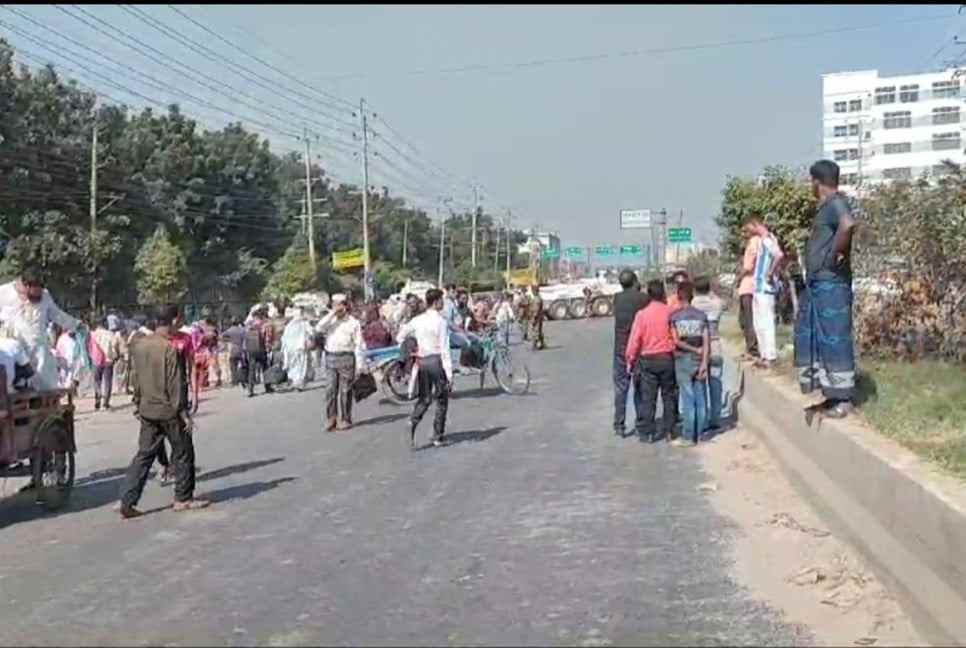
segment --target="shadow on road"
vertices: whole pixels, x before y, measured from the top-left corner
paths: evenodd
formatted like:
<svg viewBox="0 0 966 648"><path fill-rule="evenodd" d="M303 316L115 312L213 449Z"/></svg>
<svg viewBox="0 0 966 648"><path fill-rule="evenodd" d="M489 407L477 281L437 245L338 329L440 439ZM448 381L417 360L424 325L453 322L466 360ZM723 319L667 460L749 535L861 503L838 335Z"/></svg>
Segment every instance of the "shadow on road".
<svg viewBox="0 0 966 648"><path fill-rule="evenodd" d="M409 414L405 413L399 413L397 414L389 414L361 421L355 424L355 427L359 427L377 425L396 422L409 417Z"/></svg>
<svg viewBox="0 0 966 648"><path fill-rule="evenodd" d="M213 504L234 500L242 500L251 498L267 491L272 490L284 484L296 481L298 477L286 477L263 482L255 482L229 487L206 493L199 494L199 498L209 499Z"/></svg>
<svg viewBox="0 0 966 648"><path fill-rule="evenodd" d="M222 468L201 474L196 477L196 482L208 481L213 479L217 479L234 474L248 471L284 461L285 457L277 457L271 459L248 462Z"/></svg>
<svg viewBox="0 0 966 648"><path fill-rule="evenodd" d="M507 427L501 426L482 430L478 430L447 434L445 438L444 448L466 442L479 442L484 441L503 432ZM435 448L430 444L418 447L416 451L420 451Z"/></svg>
<svg viewBox="0 0 966 648"><path fill-rule="evenodd" d="M450 400L457 400L471 398L489 398L499 396L505 393L503 391L500 387L493 387L491 388L477 389L469 391L454 391L450 396Z"/></svg>
<svg viewBox="0 0 966 648"><path fill-rule="evenodd" d="M69 499L64 507L54 511L49 511L43 506L36 503L34 493L15 494L0 500L0 529L18 523L27 522L44 517L51 518L98 508L117 500L124 480L125 468L115 468L96 473L76 482Z"/></svg>

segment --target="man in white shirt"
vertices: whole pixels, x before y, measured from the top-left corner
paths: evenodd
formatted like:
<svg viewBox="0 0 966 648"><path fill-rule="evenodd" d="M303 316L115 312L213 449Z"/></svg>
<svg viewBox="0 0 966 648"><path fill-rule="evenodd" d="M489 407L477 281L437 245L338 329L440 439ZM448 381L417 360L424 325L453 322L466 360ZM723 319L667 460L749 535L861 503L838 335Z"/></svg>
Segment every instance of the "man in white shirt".
<svg viewBox="0 0 966 648"><path fill-rule="evenodd" d="M45 288L38 272L31 269L25 269L18 280L0 286L0 318L19 342L24 346L31 358L31 364L35 373L32 380L34 388L40 391L57 389L59 385L58 368L48 333L48 325L52 322L69 331L74 331L82 324L60 309Z"/></svg>
<svg viewBox="0 0 966 648"><path fill-rule="evenodd" d="M327 397L326 401L327 431L332 432L336 430L341 408L341 423L337 429L346 430L352 428L352 383L365 366L365 349L360 322L350 314L345 294L337 294L332 297L333 310L316 325L316 332L325 335L325 342L327 381Z"/></svg>
<svg viewBox="0 0 966 648"><path fill-rule="evenodd" d="M414 337L417 343L418 389L418 398L413 411L409 427L409 440L411 449L415 449L415 431L435 397L436 407L432 445L437 446L443 445L449 394L452 383L453 371L449 340L449 324L441 314L443 307L443 293L438 289L432 289L426 292L426 311L414 318L402 327L396 339L401 343L408 337Z"/></svg>
<svg viewBox="0 0 966 648"><path fill-rule="evenodd" d="M778 289L778 271L784 255L776 238L767 228L760 217L753 215L746 222L745 226L751 234L760 237L753 273L754 288L753 299L753 312L754 326L761 358L754 365L760 368L771 369L777 359L776 332L776 296Z"/></svg>

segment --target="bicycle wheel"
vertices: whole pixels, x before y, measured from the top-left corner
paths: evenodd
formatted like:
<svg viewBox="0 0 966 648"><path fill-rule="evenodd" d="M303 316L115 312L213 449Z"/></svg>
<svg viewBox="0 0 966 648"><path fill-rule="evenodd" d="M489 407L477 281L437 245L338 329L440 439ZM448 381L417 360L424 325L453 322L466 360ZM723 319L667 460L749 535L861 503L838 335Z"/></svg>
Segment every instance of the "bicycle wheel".
<svg viewBox="0 0 966 648"><path fill-rule="evenodd" d="M529 390L530 382L530 373L526 364L515 358L506 350L498 350L492 361L492 371L498 383L505 393L512 395L523 395Z"/></svg>
<svg viewBox="0 0 966 648"><path fill-rule="evenodd" d="M409 390L410 372L406 370L406 365L402 361L396 360L387 366L385 370L385 377L383 383L389 391L388 395L391 399L402 403L409 402L415 399L415 396L409 397Z"/></svg>

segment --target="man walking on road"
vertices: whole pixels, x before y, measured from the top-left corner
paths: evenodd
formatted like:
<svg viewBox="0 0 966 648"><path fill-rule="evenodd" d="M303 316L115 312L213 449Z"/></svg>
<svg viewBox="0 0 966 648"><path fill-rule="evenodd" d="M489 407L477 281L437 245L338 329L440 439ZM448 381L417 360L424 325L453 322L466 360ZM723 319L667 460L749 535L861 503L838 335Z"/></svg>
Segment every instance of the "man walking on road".
<svg viewBox="0 0 966 648"><path fill-rule="evenodd" d="M179 317L177 306L167 306L158 313L154 334L140 339L131 349L132 362L134 371L134 396L135 414L141 425L138 450L127 471L120 509L121 516L126 519L138 517L144 514L135 508L143 492L149 471L166 437L172 448L172 458L176 477L174 510L178 511L204 508L209 505L209 501L194 499L195 477L195 456L183 376L176 351L169 342L169 337Z"/></svg>
<svg viewBox="0 0 966 648"><path fill-rule="evenodd" d="M614 431L617 436L624 437L628 393L630 385L630 376L626 368L625 352L633 324L638 311L647 306L649 300L647 295L641 292L638 278L631 270L625 269L620 273L619 282L623 290L614 297L614 322L613 377L615 393L614 398ZM634 391L635 415L640 410L641 404L637 397L637 390Z"/></svg>
<svg viewBox="0 0 966 648"><path fill-rule="evenodd" d="M316 325L316 332L325 336L326 368L327 374L326 411L327 422L326 431L333 432L337 429L346 430L352 428L352 384L365 365L365 350L361 325L357 319L350 314L346 296L342 294L337 294L332 297L333 310ZM339 422L341 409L341 424Z"/></svg>
<svg viewBox="0 0 966 648"><path fill-rule="evenodd" d="M636 429L641 441L653 442L655 438L655 416L657 397L660 389L663 407L662 418L662 429L664 440L670 441L675 422L675 404L677 396L673 354L675 347L671 332L671 310L665 302L664 283L660 280L653 280L647 285L648 305L637 313L628 342L625 358L627 374L634 374L635 393L642 406L637 412Z"/></svg>
<svg viewBox="0 0 966 648"><path fill-rule="evenodd" d="M453 371L450 349L448 322L440 315L443 308L443 293L437 289L432 289L426 292L426 311L403 326L397 339L400 344L410 337L415 338L417 345L417 367L418 399L413 410L408 431L410 448L415 450L415 431L428 409L432 400L436 399L436 407L432 445L437 446L443 445L450 388L452 383Z"/></svg>
<svg viewBox="0 0 966 648"><path fill-rule="evenodd" d="M95 365L94 372L94 383L95 411L99 411L103 402L104 410L110 410L110 402L113 390L115 365L121 360L123 339L119 332L110 330L105 320L99 324L92 334L94 343L100 348L103 358L103 364Z"/></svg>
<svg viewBox="0 0 966 648"><path fill-rule="evenodd" d="M845 418L853 409L855 382L855 360L853 343L851 245L855 221L845 197L838 192L839 168L833 161L821 160L812 165L810 172L814 194L819 200L815 219L805 252L806 286L795 327L795 365L799 372L799 381L803 393L808 393L820 386L826 401L805 411L809 421L817 409L830 418Z"/></svg>
<svg viewBox="0 0 966 648"><path fill-rule="evenodd" d="M538 286L530 285L530 291L529 308L533 329L532 333L533 337L533 350L544 350L546 347L546 343L543 330L545 316L543 299L540 295Z"/></svg>
<svg viewBox="0 0 966 648"><path fill-rule="evenodd" d="M742 229L742 233L747 240L742 261L737 287L739 302L739 322L745 341L745 353L742 359L749 360L757 359L759 352L753 317L754 281L754 272L760 239L746 224Z"/></svg>
<svg viewBox="0 0 966 648"><path fill-rule="evenodd" d="M775 312L777 288L777 270L783 258L783 254L777 239L766 227L759 216L752 216L744 223L750 232L759 239L753 274L754 289L753 298L753 318L760 359L754 366L770 370L777 359L776 334L776 317Z"/></svg>

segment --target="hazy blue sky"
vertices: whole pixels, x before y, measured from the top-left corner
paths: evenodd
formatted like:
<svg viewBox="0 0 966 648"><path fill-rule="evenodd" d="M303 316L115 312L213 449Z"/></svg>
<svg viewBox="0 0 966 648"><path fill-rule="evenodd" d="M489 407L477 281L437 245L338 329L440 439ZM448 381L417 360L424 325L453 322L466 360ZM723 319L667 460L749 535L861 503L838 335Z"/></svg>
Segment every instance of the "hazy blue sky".
<svg viewBox="0 0 966 648"><path fill-rule="evenodd" d="M755 174L768 163L805 164L820 154L821 73L875 67L885 74L908 73L935 66L959 51L952 45L937 57L931 56L964 25L955 5L811 6L184 6L183 10L212 29L312 86L357 103L361 96L423 155L461 178L478 180L486 188L486 205L512 206L516 224L558 228L567 244L619 243L618 209L666 207L676 218L681 208L702 239L714 241L712 221L726 174ZM223 62L209 61L115 6L85 6L85 10L148 44L249 94L257 100L306 116L305 98L270 92L239 79ZM179 78L177 70L158 66L50 6L15 6L30 16L111 56L222 108L253 116L257 113ZM409 72L482 64L489 65L728 41L887 23L927 16L951 16L947 19L905 23L835 35L737 46L488 71L413 74ZM163 24L304 95L315 95L201 31L164 5L146 5L142 10ZM110 77L153 98L181 102L185 110L216 126L232 117L120 76ZM403 160L377 138L372 147L406 169L427 199L444 190L438 177ZM318 150L339 178L359 182L358 162L323 144ZM53 44L62 42L20 17L0 11L0 18ZM0 34L35 53L75 66L0 26ZM89 84L133 105L145 104L87 74ZM397 184L375 162L371 184ZM299 142L267 133L282 148L299 148ZM315 128L327 136L349 142L349 134ZM292 115L285 126L300 131L304 123ZM373 130L393 138L376 119Z"/></svg>

